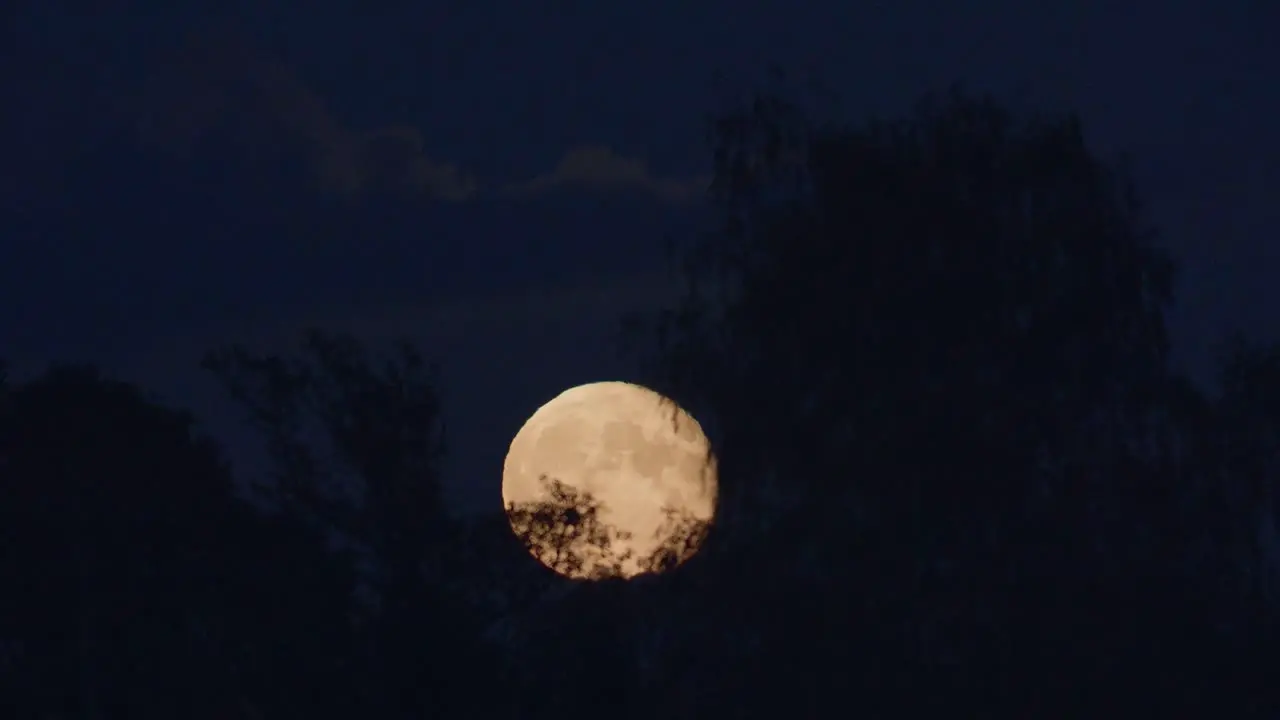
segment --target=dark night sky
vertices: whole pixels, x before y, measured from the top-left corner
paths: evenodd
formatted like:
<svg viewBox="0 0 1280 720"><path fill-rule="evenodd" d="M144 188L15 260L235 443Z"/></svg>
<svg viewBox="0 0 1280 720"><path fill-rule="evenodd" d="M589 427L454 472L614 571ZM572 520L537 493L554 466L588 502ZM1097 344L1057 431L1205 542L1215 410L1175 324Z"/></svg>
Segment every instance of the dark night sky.
<svg viewBox="0 0 1280 720"><path fill-rule="evenodd" d="M1280 308L1277 189L1280 53L1269 30L1280 26L1280 6L1263 0L972 2L725 2L393 2L224 4L216 18L163 3L112 4L112 15L56 2L28 3L12 23L0 176L5 223L0 242L0 351L24 374L51 359L91 360L195 409L246 458L225 405L194 367L202 349L236 339L260 349L283 348L305 324L357 329L369 337L409 334L443 364L455 453L448 481L465 507L496 507L501 458L508 440L534 406L571 384L629 374L608 346L622 310L658 307L672 296L660 249L663 233L689 231L699 218L698 190L708 168L701 119L726 97L715 77L740 90L761 84L771 64L811 73L839 95L846 117L900 112L920 93L957 81L1050 108L1078 110L1099 152L1130 151L1136 180L1169 246L1184 263L1174 324L1178 362L1203 378L1208 344L1226 324L1275 340ZM383 166L399 166L399 202L368 170L384 154ZM231 152L208 138L239 137ZM383 211L355 213L348 206L379 204Z"/></svg>

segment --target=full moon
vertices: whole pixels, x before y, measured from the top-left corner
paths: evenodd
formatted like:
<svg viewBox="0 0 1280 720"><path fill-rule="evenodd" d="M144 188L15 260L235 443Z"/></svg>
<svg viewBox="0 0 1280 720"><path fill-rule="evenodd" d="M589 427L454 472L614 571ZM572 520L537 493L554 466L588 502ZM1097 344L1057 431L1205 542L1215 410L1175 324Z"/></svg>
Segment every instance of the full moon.
<svg viewBox="0 0 1280 720"><path fill-rule="evenodd" d="M707 438L697 421L672 401L647 388L623 382L599 382L570 388L537 409L513 438L503 466L502 499L514 530L536 558L564 576L580 578L629 577L670 568L694 555L714 516L718 483L715 463Z"/></svg>

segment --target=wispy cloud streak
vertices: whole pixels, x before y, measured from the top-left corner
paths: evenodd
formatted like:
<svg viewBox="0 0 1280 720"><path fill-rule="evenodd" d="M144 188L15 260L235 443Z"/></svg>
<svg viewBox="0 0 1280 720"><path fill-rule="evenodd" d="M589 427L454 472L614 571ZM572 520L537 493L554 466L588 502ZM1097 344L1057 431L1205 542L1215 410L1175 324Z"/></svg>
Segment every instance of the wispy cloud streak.
<svg viewBox="0 0 1280 720"><path fill-rule="evenodd" d="M570 192L636 192L666 203L686 203L701 199L709 183L709 176L671 177L653 173L643 159L624 156L602 144L584 144L566 151L555 167L524 182L496 183L487 188L459 166L436 159L427 149L428 142L414 126L398 122L368 130L349 127L287 65L259 53L235 35L193 37L166 65L168 72L155 80L146 99L139 105L137 127L143 140L171 151L184 152L205 135L229 124L246 131L252 142L265 144L282 143L301 151L315 182L324 190L346 196L391 190L435 201L458 202L495 197L535 198Z"/></svg>

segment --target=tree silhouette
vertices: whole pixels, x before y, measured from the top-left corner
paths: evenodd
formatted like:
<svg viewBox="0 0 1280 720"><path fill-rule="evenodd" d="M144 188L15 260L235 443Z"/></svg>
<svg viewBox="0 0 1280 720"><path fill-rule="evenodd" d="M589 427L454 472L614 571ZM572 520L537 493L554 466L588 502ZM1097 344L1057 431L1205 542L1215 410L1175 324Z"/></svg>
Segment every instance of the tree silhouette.
<svg viewBox="0 0 1280 720"><path fill-rule="evenodd" d="M1173 262L1157 248L1133 188L1119 166L1095 158L1075 117L1017 117L993 100L957 92L928 98L904 120L849 126L811 120L795 105L768 95L714 121L711 135L716 171L710 195L724 222L682 250L687 292L678 308L627 326L656 344L649 358L654 386L705 412L719 430L725 535L734 550L720 555L714 571L725 593L753 600L734 619L763 632L767 653L795 659L784 672L771 663L756 680L778 696L825 697L859 688L870 697L897 682L911 682L921 703L1017 714L1072 707L1082 713L1123 691L1176 706L1205 688L1185 647L1165 657L1153 639L1183 632L1174 620L1209 627L1205 608L1163 600L1161 594L1205 587L1202 579L1172 582L1153 571L1181 561L1178 489L1163 480L1173 452L1155 442L1172 415L1193 423L1200 401L1168 369L1164 312L1172 296ZM819 660L803 648L825 639L830 650ZM875 669L852 673L869 656Z"/></svg>
<svg viewBox="0 0 1280 720"><path fill-rule="evenodd" d="M538 479L545 491L544 499L519 503L508 503L506 510L512 530L528 551L544 565L564 576L601 580L627 576L624 565L635 556L632 549L619 549L618 544L626 545L634 536L607 523L600 518L602 504L590 493L570 486L557 479L543 475ZM710 523L679 508L667 506L660 509L665 519L655 531L654 538L662 542L647 555L636 559L635 567L642 573L657 573L672 570L696 553L709 532Z"/></svg>
<svg viewBox="0 0 1280 720"><path fill-rule="evenodd" d="M539 479L547 494L546 499L520 503L508 503L506 510L512 530L533 556L549 568L564 576L603 579L623 575L623 564L632 556L630 551L617 551L615 542L630 540L630 534L612 527L602 521L599 516L602 505L589 492L581 491L556 479L543 475Z"/></svg>
<svg viewBox="0 0 1280 720"><path fill-rule="evenodd" d="M257 356L239 346L208 353L204 364L243 407L264 436L273 462L273 481L262 489L287 512L298 514L369 552L373 571L364 579L378 606L365 623L371 689L384 712L437 707L450 685L446 679L466 665L458 650L471 628L464 611L442 589L452 528L441 499L438 470L445 451L435 370L411 344L401 342L394 353L374 357L354 337L309 330L304 335L300 352L296 357Z"/></svg>
<svg viewBox="0 0 1280 720"><path fill-rule="evenodd" d="M5 588L0 615L0 635L11 652L9 695L18 718L63 713L81 717L200 717L250 706L273 712L284 707L309 713L335 704L340 692L301 694L306 686L322 679L335 687L346 603L323 546L308 545L305 536L285 545L291 533L259 515L235 497L227 470L214 445L197 434L190 415L155 404L134 387L105 378L89 367L55 367L40 377L5 392L0 418L0 519L6 551L0 555L0 574ZM305 595L307 603L274 615L273 603ZM258 660L273 656L290 662L263 666ZM279 568L292 568L287 580Z"/></svg>
<svg viewBox="0 0 1280 720"><path fill-rule="evenodd" d="M1220 393L1212 407L1214 426L1207 423L1201 406L1200 424L1187 433L1199 442L1192 447L1198 472L1193 478L1191 507L1193 548L1190 553L1191 571L1212 589L1210 604L1236 661L1220 670L1236 684L1236 692L1244 697L1259 697L1258 712L1280 707L1274 688L1262 669L1280 663L1280 531L1280 501L1277 497L1280 468L1276 461L1280 424L1280 347L1247 340L1237 334L1227 340L1220 362Z"/></svg>
<svg viewBox="0 0 1280 720"><path fill-rule="evenodd" d="M1048 118L1019 122L992 102L959 96L927 103L906 121L849 128L815 126L782 101L762 99L748 111L717 120L714 141L717 169L712 196L727 218L724 230L707 234L689 251L688 299L660 321L666 383L689 397L715 402L733 445L775 455L784 446L791 458L770 457L763 468L777 473L839 452L839 465L887 457L889 447L915 447L923 436L948 440L952 450L987 451L992 442L1027 455L1049 440L1051 418L1062 424L1149 388L1159 378L1166 345L1160 312L1169 295L1169 262L1152 248L1124 178L1091 158L1076 120ZM840 483L844 474L794 472L788 482ZM915 494L912 482L897 478L874 494ZM955 484L957 504L978 499L968 486ZM912 460L924 464L949 455L911 452ZM1017 404L993 402L996 389L1022 399ZM736 402L754 411L729 412ZM1056 402L1061 412L1040 412Z"/></svg>
<svg viewBox="0 0 1280 720"><path fill-rule="evenodd" d="M643 572L657 573L670 571L689 559L698 551L710 532L711 523L696 517L683 509L664 505L661 511L664 517L664 521L655 532L656 537L663 538L663 543L649 555L639 560L639 567Z"/></svg>
<svg viewBox="0 0 1280 720"><path fill-rule="evenodd" d="M257 357L239 345L207 353L204 364L244 408L251 421L263 431L274 463L273 486L261 488L270 496L287 505L295 506L349 536L370 542L389 561L395 552L421 552L426 536L444 519L437 474L444 449L435 371L413 347L404 342L391 357L371 358L355 338L310 330L305 333L299 358ZM354 513L347 497L353 484L363 495L360 513Z"/></svg>

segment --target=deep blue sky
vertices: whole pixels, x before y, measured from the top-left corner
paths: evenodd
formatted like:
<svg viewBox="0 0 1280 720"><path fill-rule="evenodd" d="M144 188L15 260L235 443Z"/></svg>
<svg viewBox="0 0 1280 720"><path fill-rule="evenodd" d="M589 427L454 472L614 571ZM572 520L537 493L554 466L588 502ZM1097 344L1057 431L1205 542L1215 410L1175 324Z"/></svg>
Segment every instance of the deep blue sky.
<svg viewBox="0 0 1280 720"><path fill-rule="evenodd" d="M958 81L1043 107L1078 110L1099 152L1127 151L1152 216L1184 265L1174 323L1179 362L1203 377L1209 342L1228 324L1273 340L1280 313L1277 182L1280 171L1280 51L1268 29L1280 27L1280 6L1262 0L971 2L729 2L721 0L577 2L365 2L223 3L215 16L159 2L110 4L113 13L87 11L82 3L28 2L11 23L0 175L5 222L0 240L0 352L27 372L50 359L92 360L198 410L240 449L227 409L194 367L201 350L227 340L280 350L304 324L355 329L372 338L409 334L442 363L456 448L448 481L465 507L496 507L501 458L510 437L536 405L570 384L628 375L608 345L622 310L660 307L671 295L660 249L663 233L688 231L700 217L697 189L708 167L701 119L732 92L761 84L771 64L814 75L839 96L846 117L902 112L920 93ZM392 201L367 171L380 151L401 163L401 199Z"/></svg>

